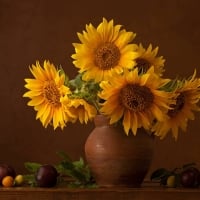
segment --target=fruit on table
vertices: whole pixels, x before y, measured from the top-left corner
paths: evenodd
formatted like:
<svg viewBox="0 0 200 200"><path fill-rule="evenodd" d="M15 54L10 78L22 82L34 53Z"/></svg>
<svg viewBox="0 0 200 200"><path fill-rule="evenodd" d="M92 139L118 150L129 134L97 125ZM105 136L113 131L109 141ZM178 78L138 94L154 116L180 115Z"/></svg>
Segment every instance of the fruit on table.
<svg viewBox="0 0 200 200"><path fill-rule="evenodd" d="M200 172L197 168L193 167L190 167L186 169L181 173L180 178L181 185L184 187L190 187L190 188L194 187L198 187L200 184Z"/></svg>
<svg viewBox="0 0 200 200"><path fill-rule="evenodd" d="M56 168L49 164L45 164L47 165L42 165L37 171L35 175L35 179L36 179L37 186L42 187L51 187L55 186L57 182L57 178L58 174Z"/></svg>
<svg viewBox="0 0 200 200"><path fill-rule="evenodd" d="M168 187L176 187L176 176L175 175L171 175L167 178L166 185Z"/></svg>
<svg viewBox="0 0 200 200"><path fill-rule="evenodd" d="M19 174L15 176L17 177L14 178L14 184L15 186L19 186L23 184L24 180L24 179L23 175Z"/></svg>
<svg viewBox="0 0 200 200"><path fill-rule="evenodd" d="M0 164L0 183L2 183L3 178L7 176L10 176L14 178L16 174L16 173L13 167L7 164Z"/></svg>
<svg viewBox="0 0 200 200"><path fill-rule="evenodd" d="M11 176L5 176L2 180L2 186L7 187L12 187L14 184L14 178Z"/></svg>

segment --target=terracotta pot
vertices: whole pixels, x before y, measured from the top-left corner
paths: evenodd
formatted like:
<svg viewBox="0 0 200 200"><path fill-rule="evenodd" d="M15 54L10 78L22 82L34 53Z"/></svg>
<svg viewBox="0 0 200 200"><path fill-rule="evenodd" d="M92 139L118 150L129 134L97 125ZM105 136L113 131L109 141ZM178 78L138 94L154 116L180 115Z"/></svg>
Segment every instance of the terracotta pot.
<svg viewBox="0 0 200 200"><path fill-rule="evenodd" d="M94 121L95 127L87 139L85 145L85 153L86 159L93 175L97 183L101 187L110 187L114 186L127 187L140 187L149 169L152 159L153 155L154 137L149 135L144 129L139 129L136 136L132 134L126 135L122 127L109 125L109 120L102 115L97 115Z"/></svg>

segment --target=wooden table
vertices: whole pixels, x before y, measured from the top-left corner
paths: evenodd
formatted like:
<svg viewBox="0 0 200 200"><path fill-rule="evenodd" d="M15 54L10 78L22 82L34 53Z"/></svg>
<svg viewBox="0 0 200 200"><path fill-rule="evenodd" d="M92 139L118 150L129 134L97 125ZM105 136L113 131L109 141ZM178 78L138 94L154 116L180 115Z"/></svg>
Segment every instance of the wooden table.
<svg viewBox="0 0 200 200"><path fill-rule="evenodd" d="M86 189L71 189L64 187L45 188L27 187L0 188L0 200L200 200L200 188L193 189L177 188L166 188L159 186L143 186L140 188L108 188Z"/></svg>

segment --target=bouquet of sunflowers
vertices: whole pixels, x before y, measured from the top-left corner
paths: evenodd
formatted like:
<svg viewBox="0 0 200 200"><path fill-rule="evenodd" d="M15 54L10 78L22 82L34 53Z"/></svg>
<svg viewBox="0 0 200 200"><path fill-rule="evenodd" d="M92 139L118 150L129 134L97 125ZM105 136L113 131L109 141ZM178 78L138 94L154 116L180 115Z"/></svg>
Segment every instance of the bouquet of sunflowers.
<svg viewBox="0 0 200 200"><path fill-rule="evenodd" d="M30 66L30 70L34 78L25 78L25 88L29 89L22 96L30 98L27 106L33 106L36 113L36 119L39 119L44 127L51 125L55 128L61 127L62 130L69 123L79 121L83 124L94 118L98 114L102 114L108 116L110 120L110 124L121 123L126 134L137 134L137 129L143 127L148 132L153 133L163 139L167 134L171 132L174 138L177 139L179 130L186 131L188 121L194 119L194 112L200 110L198 103L200 99L200 78L196 78L196 69L192 75L187 78L177 79L164 78L163 74L165 70L164 66L165 60L162 56L158 56L158 47L153 48L151 43L147 48L143 47L142 43L138 44L134 43L135 33L130 31L126 31L121 25L115 25L113 20L108 21L104 17L102 21L96 28L91 24L88 24L83 32L77 34L81 43L73 43L75 52L72 56L73 60L73 64L78 70L78 75L71 80L61 67L57 67L46 59L43 64L36 61L35 65Z"/></svg>

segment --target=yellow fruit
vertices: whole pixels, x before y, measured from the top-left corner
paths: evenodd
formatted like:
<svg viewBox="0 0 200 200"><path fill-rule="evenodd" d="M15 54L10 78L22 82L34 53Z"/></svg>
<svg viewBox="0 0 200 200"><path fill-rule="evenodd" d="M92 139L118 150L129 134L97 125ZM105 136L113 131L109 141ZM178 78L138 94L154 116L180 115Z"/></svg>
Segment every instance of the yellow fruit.
<svg viewBox="0 0 200 200"><path fill-rule="evenodd" d="M22 184L24 180L24 179L23 175L19 174L15 177L14 182L14 184L17 186L22 185Z"/></svg>
<svg viewBox="0 0 200 200"><path fill-rule="evenodd" d="M7 187L12 187L14 184L14 178L11 176L5 176L2 180L2 186Z"/></svg>
<svg viewBox="0 0 200 200"><path fill-rule="evenodd" d="M169 187L175 187L176 185L176 177L174 175L170 175L167 179L167 184L165 184Z"/></svg>

